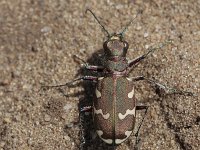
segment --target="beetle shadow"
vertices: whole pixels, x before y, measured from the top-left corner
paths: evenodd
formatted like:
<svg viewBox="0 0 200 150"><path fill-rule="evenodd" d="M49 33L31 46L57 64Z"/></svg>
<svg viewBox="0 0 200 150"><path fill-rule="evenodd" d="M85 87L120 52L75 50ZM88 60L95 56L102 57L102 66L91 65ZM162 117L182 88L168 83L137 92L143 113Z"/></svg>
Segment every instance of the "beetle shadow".
<svg viewBox="0 0 200 150"><path fill-rule="evenodd" d="M80 149L83 150L88 150L99 149L99 148L107 150L115 150L115 147L111 146L108 145L99 138L96 133L94 124L93 122L92 109L83 112L81 109L88 106L93 106L93 101L95 97L95 90L96 83L95 83L88 81L84 81L80 83L84 90L83 96L79 101L78 107L79 107L80 135L80 142L81 140ZM92 56L85 61L90 65L101 66L102 66L103 50L104 49L101 49L92 54ZM77 72L76 76L89 76L102 77L103 75L103 73L96 72L88 70L84 68L80 68ZM76 60L74 56L75 62Z"/></svg>

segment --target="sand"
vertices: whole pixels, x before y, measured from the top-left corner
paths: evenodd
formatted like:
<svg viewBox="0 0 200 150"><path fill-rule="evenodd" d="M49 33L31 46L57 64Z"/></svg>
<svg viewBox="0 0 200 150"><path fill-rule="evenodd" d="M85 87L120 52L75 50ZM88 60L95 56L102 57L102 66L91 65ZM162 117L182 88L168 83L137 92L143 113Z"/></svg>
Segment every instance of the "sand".
<svg viewBox="0 0 200 150"><path fill-rule="evenodd" d="M135 83L136 95L138 102L150 106L140 133L141 140L140 145L140 150L200 150L200 103L199 99L200 85L200 41L200 1L179 0L169 1L158 0L156 1L136 1L138 0L114 1L109 0L101 1L66 1L40 0L36 1L30 0L1 0L0 3L0 150L75 150L79 149L81 139L80 135L79 114L79 107L86 105L91 105L93 97L94 88L94 84L88 83L78 83L68 89L68 87L49 89L40 89L42 85L54 85L63 84L79 76L88 75L92 73L81 69L81 61L74 58L74 54L93 64L98 64L100 56L103 52L102 47L103 42L106 38L100 27L90 13L85 14L86 7L92 9L102 23L110 33L119 32L136 15L137 10L141 10L142 14L138 16L125 34L125 38L129 45L127 57L131 59L145 53L150 46L155 46L163 42L168 39L172 39L173 43L157 51L145 60L140 63L130 74L131 77L142 75L156 80L160 83L182 90L192 91L198 96L161 95L152 87L146 82L142 81ZM86 134L86 144L83 148L88 150L97 149L109 149L109 147L96 137L93 133L90 113L84 113L84 126ZM116 150L133 150L135 142L135 138L133 134L127 141L117 147ZM136 129L140 120L145 111L138 111Z"/></svg>

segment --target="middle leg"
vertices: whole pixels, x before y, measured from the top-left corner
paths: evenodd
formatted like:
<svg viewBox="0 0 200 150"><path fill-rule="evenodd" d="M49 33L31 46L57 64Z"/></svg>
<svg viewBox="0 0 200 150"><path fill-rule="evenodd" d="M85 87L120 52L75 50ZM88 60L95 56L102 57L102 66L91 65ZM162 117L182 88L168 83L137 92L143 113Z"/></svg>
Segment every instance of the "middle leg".
<svg viewBox="0 0 200 150"><path fill-rule="evenodd" d="M71 81L64 84L54 85L49 85L40 87L43 88L54 88L68 86L72 85L74 82L81 80L86 80L94 82L97 82L98 77L90 76L84 76L77 78Z"/></svg>
<svg viewBox="0 0 200 150"><path fill-rule="evenodd" d="M176 94L188 96L196 96L194 93L187 91L177 89L169 87L168 86L157 82L157 81L150 79L147 78L143 76L139 76L131 79L134 81L139 81L144 80L151 84L152 85L156 86L157 87L162 90L165 90L163 91L167 94Z"/></svg>

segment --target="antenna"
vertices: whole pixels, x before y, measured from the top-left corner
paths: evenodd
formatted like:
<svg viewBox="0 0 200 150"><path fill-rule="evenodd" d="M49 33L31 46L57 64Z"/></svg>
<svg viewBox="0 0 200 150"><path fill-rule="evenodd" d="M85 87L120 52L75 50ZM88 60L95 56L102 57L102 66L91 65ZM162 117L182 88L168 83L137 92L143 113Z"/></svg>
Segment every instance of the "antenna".
<svg viewBox="0 0 200 150"><path fill-rule="evenodd" d="M138 11L135 17L132 19L131 20L125 27L122 31L123 32L119 33L123 39L125 33L130 25L131 25L136 18L137 18L138 14L142 13L140 12L142 11Z"/></svg>
<svg viewBox="0 0 200 150"><path fill-rule="evenodd" d="M97 21L99 25L100 25L104 32L106 32L108 37L110 37L110 34L109 33L105 28L100 22L93 12L89 9L86 9L86 13L85 11L86 14L88 10L89 11Z"/></svg>

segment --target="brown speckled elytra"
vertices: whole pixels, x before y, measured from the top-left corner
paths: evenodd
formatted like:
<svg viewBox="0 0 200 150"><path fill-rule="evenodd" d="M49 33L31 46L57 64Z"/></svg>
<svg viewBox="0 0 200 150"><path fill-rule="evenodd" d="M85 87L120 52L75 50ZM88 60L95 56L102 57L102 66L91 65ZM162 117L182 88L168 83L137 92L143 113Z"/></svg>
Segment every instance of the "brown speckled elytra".
<svg viewBox="0 0 200 150"><path fill-rule="evenodd" d="M90 110L92 107L93 113L93 120L96 132L100 138L106 143L113 146L120 144L126 140L132 133L135 125L136 117L136 110L140 110L144 109L145 113L141 121L135 134L136 138L136 149L139 141L138 136L142 124L144 119L147 112L148 106L140 106L136 105L136 100L134 90L134 82L141 80L146 80L146 81L167 92L178 94L185 94L190 96L194 94L190 92L177 90L163 85L145 77L141 76L133 78L127 76L132 68L137 66L138 63L156 50L160 49L171 42L170 39L156 47L148 49L147 53L135 59L128 61L126 57L127 52L129 45L124 39L124 34L129 26L133 20L130 21L123 30L119 33L110 34L100 22L98 19L90 9L87 9L86 12L89 11L94 17L102 28L107 34L107 40L103 43L104 55L102 66L94 66L90 65L79 58L81 60L85 63L84 66L86 69L103 73L102 77L90 76L84 76L73 80L64 84L53 86L44 86L47 87L56 87L67 86L78 80L87 80L92 81L96 83L96 87L95 91L96 97L93 101L93 106L86 106L80 110L83 111Z"/></svg>

